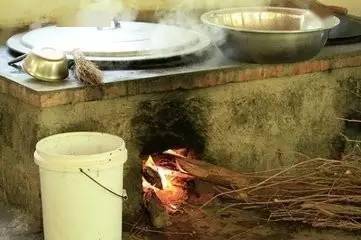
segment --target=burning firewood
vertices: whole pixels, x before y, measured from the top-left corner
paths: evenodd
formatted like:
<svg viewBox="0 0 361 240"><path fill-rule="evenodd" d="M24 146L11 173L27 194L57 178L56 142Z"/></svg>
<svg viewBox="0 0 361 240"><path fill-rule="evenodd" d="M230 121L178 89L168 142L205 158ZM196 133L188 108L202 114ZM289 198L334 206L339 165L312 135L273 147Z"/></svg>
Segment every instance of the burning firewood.
<svg viewBox="0 0 361 240"><path fill-rule="evenodd" d="M165 207L169 212L177 211L178 207L188 198L187 187L187 182L193 178L193 177L187 174L182 173L179 169L171 169L164 166L165 162L160 162L156 159L154 160L150 155L147 161L144 162L143 169L143 191L146 193L154 193L154 195ZM175 163L171 164L169 163L171 160L159 157L157 158L168 162L167 165L173 166L177 167Z"/></svg>
<svg viewBox="0 0 361 240"><path fill-rule="evenodd" d="M150 155L147 161L150 164L144 164L143 169L143 176L148 183L154 187L159 189L163 189L163 186L161 177L159 174L158 170L151 157Z"/></svg>
<svg viewBox="0 0 361 240"><path fill-rule="evenodd" d="M166 154L172 155L176 157L176 161L182 171L186 172L188 174L198 178L204 181L210 182L219 185L232 188L240 188L248 186L249 182L246 176L234 171L208 163L204 161L200 161L183 155L173 150L169 150L164 152Z"/></svg>
<svg viewBox="0 0 361 240"><path fill-rule="evenodd" d="M183 203L188 199L190 187L189 187L188 183L195 178L197 179L196 183L200 181L208 182L213 185L219 185L231 188L238 188L248 186L248 181L242 174L211 164L193 159L195 155L185 149L181 149L179 150L170 150L158 155L149 156L147 160L143 162L143 190L146 197L152 197L158 199L169 213L176 212ZM193 202L211 198L213 196L207 196L202 199L203 195L196 198L193 197ZM246 197L243 194L238 194L238 196ZM213 194L217 193L213 190Z"/></svg>
<svg viewBox="0 0 361 240"><path fill-rule="evenodd" d="M201 208L205 207L217 198L231 198L233 203L222 210L231 208L236 212L238 208L245 209L255 209L262 210L267 216L267 221L286 221L301 222L316 227L329 227L352 230L361 230L361 169L359 165L361 161L361 157L349 156L341 161L318 158L303 160L283 169L268 170L263 172L240 173L199 160L194 156L185 151L168 150L153 161L150 157L145 165L157 172L161 181L162 189L150 184L146 179L143 183L144 191L149 192L166 208L168 213L175 211L189 198L188 182L192 180L197 181L201 180L210 183L219 192L205 202Z"/></svg>

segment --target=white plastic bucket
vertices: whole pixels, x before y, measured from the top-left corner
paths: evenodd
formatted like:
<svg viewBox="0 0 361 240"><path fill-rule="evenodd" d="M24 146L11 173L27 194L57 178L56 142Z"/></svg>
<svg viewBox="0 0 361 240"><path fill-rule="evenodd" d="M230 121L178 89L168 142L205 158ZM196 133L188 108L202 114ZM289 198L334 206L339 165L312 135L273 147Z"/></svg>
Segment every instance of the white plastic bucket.
<svg viewBox="0 0 361 240"><path fill-rule="evenodd" d="M123 184L123 165L127 158L127 152L124 141L119 137L103 133L85 132L75 132L55 135L43 139L37 143L34 155L36 164L40 166L40 175L42 199L44 232L45 240L122 240L122 208Z"/></svg>

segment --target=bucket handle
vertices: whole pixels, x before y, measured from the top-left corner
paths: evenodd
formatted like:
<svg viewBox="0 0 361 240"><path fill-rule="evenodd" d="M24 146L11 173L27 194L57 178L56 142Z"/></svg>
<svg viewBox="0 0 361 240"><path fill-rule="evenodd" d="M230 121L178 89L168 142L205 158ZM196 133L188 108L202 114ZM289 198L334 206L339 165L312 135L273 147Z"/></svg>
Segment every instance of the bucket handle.
<svg viewBox="0 0 361 240"><path fill-rule="evenodd" d="M79 171L85 176L91 180L99 186L107 191L112 194L118 197L124 199L122 200L127 200L128 198L128 194L127 196L126 190L123 190L122 194L119 194L113 191L100 183L88 174L81 168L79 168Z"/></svg>

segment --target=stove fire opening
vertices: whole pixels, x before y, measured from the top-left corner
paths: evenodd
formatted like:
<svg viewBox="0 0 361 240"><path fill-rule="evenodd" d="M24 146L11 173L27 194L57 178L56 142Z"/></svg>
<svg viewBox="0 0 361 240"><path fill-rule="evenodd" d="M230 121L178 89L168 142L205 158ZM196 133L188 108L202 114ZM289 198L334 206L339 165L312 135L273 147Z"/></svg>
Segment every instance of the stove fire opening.
<svg viewBox="0 0 361 240"><path fill-rule="evenodd" d="M194 239L194 230L190 223L196 219L202 219L201 223L208 224L203 212L197 209L217 194L217 190L212 183L205 181L209 177L206 173L215 171L209 169L209 164L201 160L193 149L183 148L179 149L172 149L159 153L147 155L142 158L143 162L142 173L143 203L146 223L159 230L167 232L181 232L186 234L190 239ZM182 234L180 240L189 239ZM176 239L173 235L171 239Z"/></svg>
<svg viewBox="0 0 361 240"><path fill-rule="evenodd" d="M159 154L150 155L143 160L142 177L142 182L144 203L147 207L152 202L159 202L159 207L164 208L167 213L174 213L180 210L189 197L191 183L194 177L188 174L180 165L178 160L184 158L188 157L193 154L186 149L181 149L177 150L169 150Z"/></svg>

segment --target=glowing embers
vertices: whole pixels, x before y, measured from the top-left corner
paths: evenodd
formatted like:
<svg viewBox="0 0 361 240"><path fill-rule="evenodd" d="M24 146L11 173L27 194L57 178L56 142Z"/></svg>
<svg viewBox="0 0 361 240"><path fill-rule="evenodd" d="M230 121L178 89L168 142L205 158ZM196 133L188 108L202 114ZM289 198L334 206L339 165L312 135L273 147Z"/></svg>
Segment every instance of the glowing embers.
<svg viewBox="0 0 361 240"><path fill-rule="evenodd" d="M193 178L180 168L176 158L183 157L182 152L185 150L174 151L170 150L161 154L150 156L143 163L143 177L142 181L144 196L145 199L153 197L155 195L167 210L172 212L177 210L188 198L188 184Z"/></svg>

